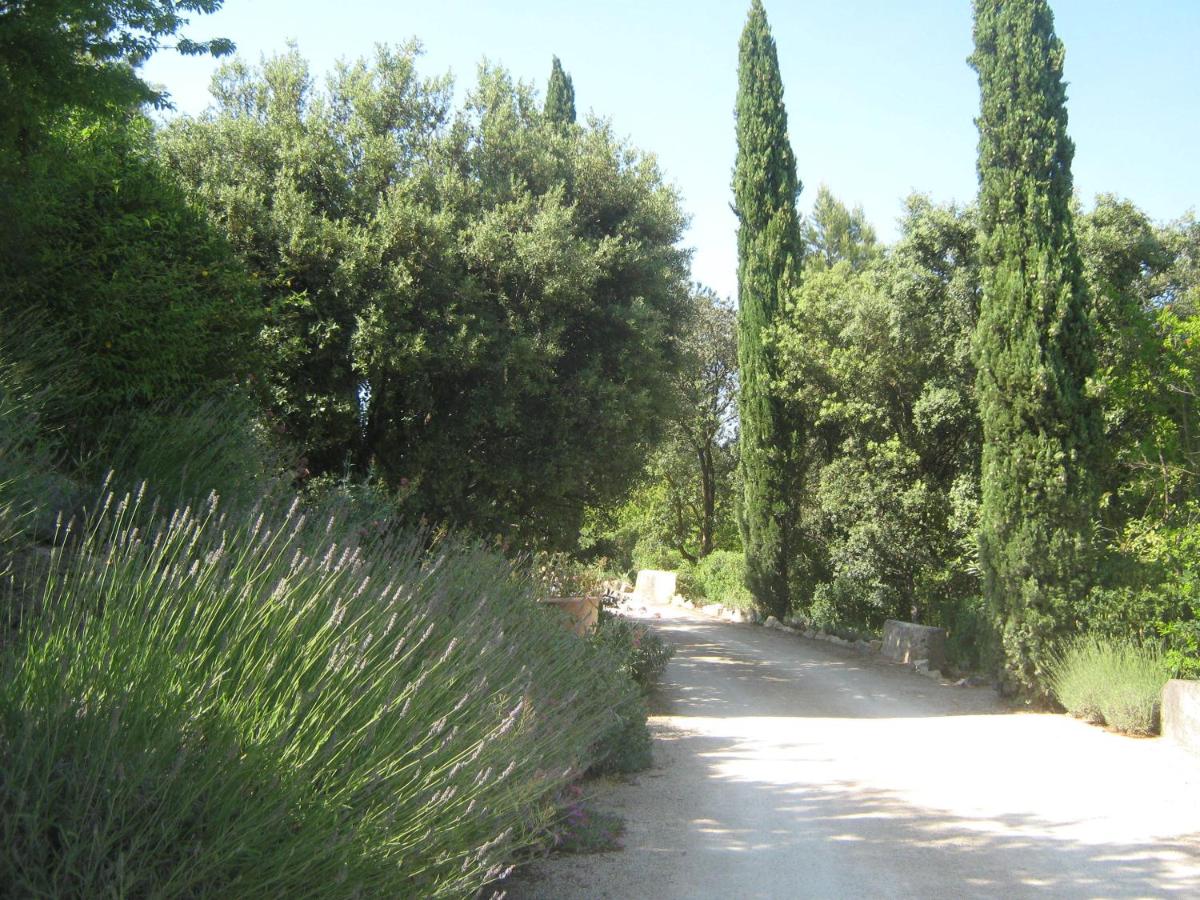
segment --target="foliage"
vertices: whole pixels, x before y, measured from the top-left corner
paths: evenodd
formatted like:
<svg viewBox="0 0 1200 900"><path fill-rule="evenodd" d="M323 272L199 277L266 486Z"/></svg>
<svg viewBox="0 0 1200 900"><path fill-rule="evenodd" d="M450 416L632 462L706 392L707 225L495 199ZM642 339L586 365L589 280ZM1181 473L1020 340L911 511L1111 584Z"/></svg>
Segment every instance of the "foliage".
<svg viewBox="0 0 1200 900"><path fill-rule="evenodd" d="M96 439L102 451L88 460L82 475L95 484L108 478L115 491L136 491L141 483L153 484L157 500L168 506L198 505L216 492L226 507L247 508L265 496L281 496L290 490L280 449L265 430L249 397L233 392L223 396L199 397L176 406L164 405L114 416Z"/></svg>
<svg viewBox="0 0 1200 900"><path fill-rule="evenodd" d="M580 854L587 853L607 852L622 849L620 838L624 831L624 821L619 815L601 810L584 801L576 801L568 806L561 822L555 831L554 848L559 852Z"/></svg>
<svg viewBox="0 0 1200 900"><path fill-rule="evenodd" d="M624 738L645 722L635 685L609 667L602 652L564 631L533 602L530 584L501 559L474 546L444 540L426 552L424 540L392 533L359 540L335 510L227 516L210 504L139 529L138 498L108 496L99 510L56 547L37 614L27 613L18 642L3 653L0 683L0 880L17 893L35 895L307 893L315 883L334 896L373 894L469 895L499 874L513 853L538 838L546 803L589 764L625 765L635 743ZM618 748L619 758L604 760L602 744Z"/></svg>
<svg viewBox="0 0 1200 900"><path fill-rule="evenodd" d="M134 108L148 102L163 106L168 97L139 78L136 68L163 45L163 40L175 38L174 49L185 55L225 55L234 49L226 39L195 41L177 34L188 23L187 14L216 12L223 0L8 0L0 5L0 147L16 147L22 155L30 151L43 124L65 108L77 108L94 114Z"/></svg>
<svg viewBox="0 0 1200 900"><path fill-rule="evenodd" d="M684 561L677 568L677 591L683 596L693 600L706 600L746 612L752 611L755 606L753 597L746 586L746 567L744 554L736 551L717 550L695 563Z"/></svg>
<svg viewBox="0 0 1200 900"><path fill-rule="evenodd" d="M544 108L544 116L550 122L562 125L570 125L576 122L575 96L572 79L563 69L559 57L553 56L552 69L548 84Z"/></svg>
<svg viewBox="0 0 1200 900"><path fill-rule="evenodd" d="M553 553L543 552L534 555L532 562L532 571L536 594L540 599L588 596L598 596L603 592L602 578L595 568L583 565L563 552Z"/></svg>
<svg viewBox="0 0 1200 900"><path fill-rule="evenodd" d="M619 661L618 668L640 686L643 691L649 691L661 676L674 653L674 649L647 627L617 615L602 616L591 639Z"/></svg>
<svg viewBox="0 0 1200 900"><path fill-rule="evenodd" d="M553 846L556 851L567 853L587 853L604 852L621 849L620 838L624 831L624 822L620 816L596 808L584 794L582 786L575 784L567 787L556 804L564 813L553 829Z"/></svg>
<svg viewBox="0 0 1200 900"><path fill-rule="evenodd" d="M925 197L910 197L900 240L886 252L840 240L820 253L772 334L781 367L778 392L809 421L810 482L799 510L806 531L814 537L814 588L795 597L795 608L824 627L876 631L886 618L912 619L946 627L968 663L977 663L978 618L964 614L977 590L974 541L980 440L969 339L976 321L978 278L975 217L971 210L934 206ZM832 197L825 198L824 215L833 223L851 218Z"/></svg>
<svg viewBox="0 0 1200 900"><path fill-rule="evenodd" d="M613 713L618 722L594 746L593 756L596 760L587 771L588 776L627 775L646 770L653 763L652 740L647 724L647 714L643 700L639 697L625 702ZM610 659L601 664L611 663Z"/></svg>
<svg viewBox="0 0 1200 900"><path fill-rule="evenodd" d="M27 315L0 322L0 575L6 572L15 553L36 539L53 534L55 512L74 503L76 488L73 482L56 471L55 463L61 450L43 425L47 409L58 399L59 391L71 389L61 368L37 370L12 360L11 347L22 342L26 348L43 340L35 319Z"/></svg>
<svg viewBox="0 0 1200 900"><path fill-rule="evenodd" d="M739 455L744 495L741 511L748 586L761 610L782 617L789 605L788 569L793 551L789 508L793 485L791 443L804 441L801 423L787 419L782 405L771 389L779 367L768 350L768 334L796 277L804 250L795 205L801 187L790 143L776 49L761 0L753 0L739 45L737 115L737 152L733 180L735 212L738 218L738 328L740 448Z"/></svg>
<svg viewBox="0 0 1200 900"><path fill-rule="evenodd" d="M1120 731L1136 734L1152 734L1157 731L1162 688L1173 672L1156 644L1083 636L1068 643L1062 651L1052 657L1049 669L1048 684L1055 697L1071 714L1090 722L1108 725Z"/></svg>
<svg viewBox="0 0 1200 900"><path fill-rule="evenodd" d="M982 296L976 339L979 407L983 430L979 555L984 589L999 627L1007 686L1035 696L1043 693L1048 654L1056 639L1078 622L1078 601L1088 588L1093 561L1090 530L1096 502L1092 471L1101 437L1097 403L1086 392L1086 381L1094 370L1094 338L1071 210L1073 145L1067 136L1062 44L1053 31L1053 17L1045 0L977 0L975 7L975 52L970 61L980 77L981 103L979 150Z"/></svg>
<svg viewBox="0 0 1200 900"><path fill-rule="evenodd" d="M881 251L873 227L869 224L861 207L849 210L822 184L814 201L812 213L801 227L806 248L805 261L806 268L820 270L830 268L840 262L846 262L855 270L860 270L878 257Z"/></svg>
<svg viewBox="0 0 1200 900"><path fill-rule="evenodd" d="M632 553L633 569L638 570L646 569L668 571L679 569L687 564L677 549L666 545L651 537L643 537L634 545Z"/></svg>
<svg viewBox="0 0 1200 900"><path fill-rule="evenodd" d="M706 557L719 546L729 546L737 539L733 525L736 453L737 341L736 312L707 288L694 288L683 343L686 364L674 380L679 402L662 456L675 458L677 467L686 462L683 477L671 479L672 466L664 465L671 492L676 526L673 543L684 557L694 561Z"/></svg>
<svg viewBox="0 0 1200 900"><path fill-rule="evenodd" d="M76 389L46 407L47 425L65 429L71 455L80 458L97 449L96 437L113 416L184 401L203 391L223 391L254 367L253 340L261 319L247 278L225 242L185 200L148 150L152 125L138 115L123 121L94 121L74 116L52 130L42 151L0 200L11 249L0 258L0 317L33 314L43 338L33 343L13 342L8 349L14 360L35 369L50 367L63 372Z"/></svg>
<svg viewBox="0 0 1200 900"><path fill-rule="evenodd" d="M486 66L461 111L451 116L448 80L423 81L416 75L416 45L380 49L374 61L339 67L321 92L296 51L254 67L232 63L217 76L213 111L174 123L161 143L169 163L226 233L258 280L273 312L264 340L271 359L266 379L270 402L314 475L375 472L391 487L409 486L409 512L501 537L513 546L573 547L585 506L608 503L625 493L657 431L667 398L666 381L679 363L671 328L683 316L686 254L675 246L684 225L678 202L652 161L616 139L604 122L565 131L545 121L531 89Z"/></svg>
<svg viewBox="0 0 1200 900"><path fill-rule="evenodd" d="M739 486L736 476L736 433L735 414L737 379L735 312L708 289L697 287L692 292L690 313L682 323L683 365L673 378L672 403L664 440L651 453L640 478L623 505L614 510L591 510L587 526L588 537L596 551L620 560L624 568L677 568L681 562L699 560L717 548L740 547L734 505Z"/></svg>
<svg viewBox="0 0 1200 900"><path fill-rule="evenodd" d="M1197 411L1195 399L1200 388L1200 322L1195 317L1198 280L1194 261L1200 254L1200 231L1192 218L1157 229L1131 203L1103 196L1081 232L1102 338L1098 383L1110 451L1103 474L1104 495L1100 521L1108 544L1103 561L1103 581L1089 595L1086 614L1090 627L1103 635L1166 639L1168 661L1183 674L1200 674L1200 599L1195 562L1200 534L1197 475L1200 471L1200 448L1196 444Z"/></svg>

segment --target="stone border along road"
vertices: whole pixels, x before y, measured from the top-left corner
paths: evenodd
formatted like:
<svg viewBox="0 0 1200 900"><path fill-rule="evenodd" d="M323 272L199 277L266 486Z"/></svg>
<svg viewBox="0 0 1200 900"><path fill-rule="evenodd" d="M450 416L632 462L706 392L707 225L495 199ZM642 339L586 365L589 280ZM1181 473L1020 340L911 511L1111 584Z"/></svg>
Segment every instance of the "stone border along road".
<svg viewBox="0 0 1200 900"><path fill-rule="evenodd" d="M535 862L504 885L513 900L590 898L832 898L1095 897L1200 896L1200 761L1169 741L1119 736L1064 716L1008 711L991 689L940 684L876 656L759 627L723 623L674 606L627 609L627 614L648 622L678 649L652 704L656 767L627 781L595 784L595 804L626 819L624 850L583 856L559 856Z"/></svg>

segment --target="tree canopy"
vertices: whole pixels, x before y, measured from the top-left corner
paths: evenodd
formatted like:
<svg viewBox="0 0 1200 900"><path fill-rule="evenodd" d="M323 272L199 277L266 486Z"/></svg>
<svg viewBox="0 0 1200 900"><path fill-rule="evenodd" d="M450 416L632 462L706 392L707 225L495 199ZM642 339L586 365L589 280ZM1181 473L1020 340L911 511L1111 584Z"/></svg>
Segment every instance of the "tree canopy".
<svg viewBox="0 0 1200 900"><path fill-rule="evenodd" d="M496 68L484 68L461 110L450 110L448 82L416 77L417 46L381 49L375 59L339 67L324 91L317 89L303 60L294 52L253 68L239 62L226 67L216 81L216 107L203 117L175 122L161 142L168 159L258 277L273 314L263 336L273 362L265 376L270 405L302 448L312 474L374 473L405 493L415 513L521 543L533 539L571 546L584 508L623 495L660 428L669 379L681 356L673 333L686 308L687 254L678 247L685 217L654 164L599 124L564 133L541 112L534 92Z"/></svg>

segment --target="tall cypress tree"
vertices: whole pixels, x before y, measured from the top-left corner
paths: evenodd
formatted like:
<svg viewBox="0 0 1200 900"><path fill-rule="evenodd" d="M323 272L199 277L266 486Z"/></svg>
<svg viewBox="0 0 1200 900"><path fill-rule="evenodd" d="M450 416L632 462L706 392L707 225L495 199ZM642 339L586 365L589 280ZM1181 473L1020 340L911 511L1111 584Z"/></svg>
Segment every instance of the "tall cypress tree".
<svg viewBox="0 0 1200 900"><path fill-rule="evenodd" d="M738 229L739 270L738 350L739 368L740 465L744 484L742 523L747 565L747 584L760 608L781 617L788 610L788 564L792 549L789 507L789 450L795 438L786 420L785 413L771 386L776 372L767 336L799 267L803 248L795 203L801 187L787 133L787 121L776 49L761 0L753 0L740 41L736 117L737 152L733 183Z"/></svg>
<svg viewBox="0 0 1200 900"><path fill-rule="evenodd" d="M1097 407L1086 394L1086 382L1094 367L1093 338L1071 210L1073 145L1067 134L1066 94L1063 79L1064 46L1054 33L1052 12L1045 0L975 0L975 50L970 62L978 73L981 92L979 156L983 293L975 341L983 434L981 526L979 548L984 590L997 623L1006 685L1036 698L1045 695L1045 668L1053 643L1077 624L1077 606L1088 586L1089 533L1096 497L1089 469L1100 435Z"/></svg>
<svg viewBox="0 0 1200 900"><path fill-rule="evenodd" d="M572 79L564 70L558 57L554 55L544 108L545 117L550 121L565 125L576 123L575 99Z"/></svg>

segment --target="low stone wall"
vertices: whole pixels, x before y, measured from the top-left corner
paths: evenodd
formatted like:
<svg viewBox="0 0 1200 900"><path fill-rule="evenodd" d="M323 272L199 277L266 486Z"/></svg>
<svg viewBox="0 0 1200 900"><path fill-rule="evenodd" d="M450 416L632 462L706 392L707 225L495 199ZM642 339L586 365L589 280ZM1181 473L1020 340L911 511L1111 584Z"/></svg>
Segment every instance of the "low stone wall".
<svg viewBox="0 0 1200 900"><path fill-rule="evenodd" d="M676 592L676 573L671 571L649 570L640 570L637 575L633 594L635 599L644 603L654 603L664 605L670 604Z"/></svg>
<svg viewBox="0 0 1200 900"><path fill-rule="evenodd" d="M926 660L929 670L939 670L945 665L945 633L944 629L887 619L884 626L883 639L881 650L882 655L902 663L914 663L920 660Z"/></svg>
<svg viewBox="0 0 1200 900"><path fill-rule="evenodd" d="M1163 736L1172 739L1191 752L1200 755L1200 681L1173 679L1164 686L1161 705L1161 731Z"/></svg>

